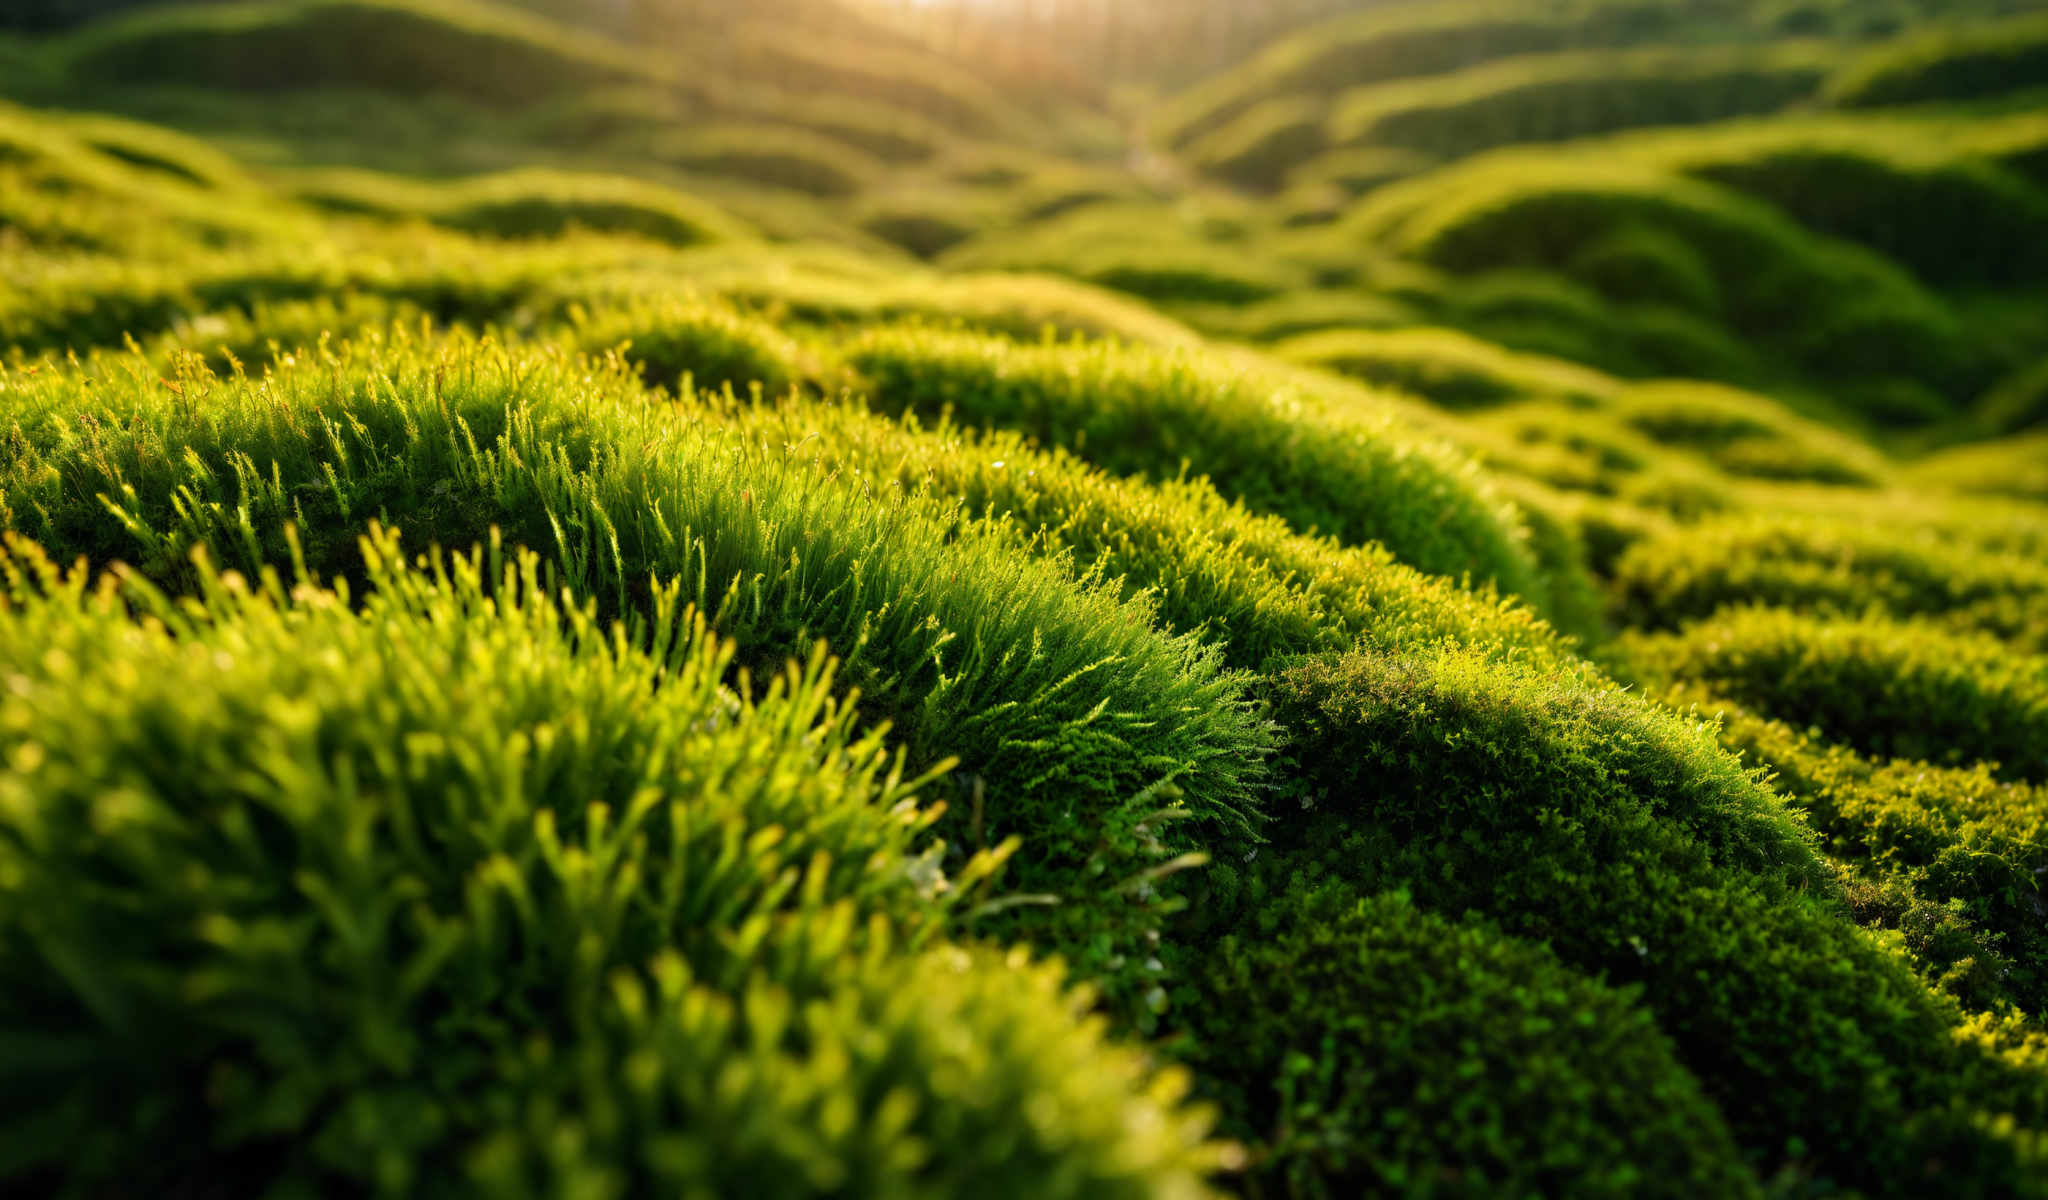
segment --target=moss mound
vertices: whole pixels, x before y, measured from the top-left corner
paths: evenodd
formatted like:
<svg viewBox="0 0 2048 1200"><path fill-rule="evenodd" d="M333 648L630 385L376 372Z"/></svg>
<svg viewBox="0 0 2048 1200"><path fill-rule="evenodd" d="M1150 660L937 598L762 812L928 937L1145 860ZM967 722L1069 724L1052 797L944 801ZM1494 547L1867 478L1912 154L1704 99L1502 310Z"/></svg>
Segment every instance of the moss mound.
<svg viewBox="0 0 2048 1200"><path fill-rule="evenodd" d="M1308 810L1275 825L1272 839L1306 869L1364 891L1406 886L1420 905L1448 913L1481 912L1512 935L1548 942L1567 965L1641 987L1643 1001L1766 1173L1788 1164L1838 1186L1904 1192L1935 1178L1992 1192L2025 1186L2026 1153L1971 1113L2005 1111L2007 1084L1982 1082L1987 1065L1953 1040L1954 1012L1898 959L1870 944L1826 899L1828 874L1779 800L1715 747L1711 732L1617 692L1446 652L1426 657L1358 654L1307 661L1273 679L1276 716L1290 731Z"/></svg>
<svg viewBox="0 0 2048 1200"><path fill-rule="evenodd" d="M1203 1046L1193 1057L1205 1076L1230 1090L1224 1108L1268 1149L1252 1171L1259 1186L1301 1194L1380 1192L1404 1194L1757 1195L1761 1192L1718 1115L1650 1019L1628 996L1570 972L1542 948L1422 912L1400 893L1358 900L1341 887L1283 892L1267 899L1243 929L1212 948L1201 975Z"/></svg>
<svg viewBox="0 0 2048 1200"><path fill-rule="evenodd" d="M1675 635L1639 639L1633 649L1636 659L1657 673L1704 689L1796 725L1822 728L1833 738L1871 754L1944 763L1996 762L2013 777L2043 780L2048 771L2048 658L2016 654L1995 639L1944 633L1935 628L1880 619L1824 620L1782 611L1758 608L1733 610Z"/></svg>
<svg viewBox="0 0 2048 1200"><path fill-rule="evenodd" d="M383 538L367 544L366 596L200 571L200 603L180 605L135 580L97 588L16 544L1 618L11 653L6 771L5 1027L44 1048L31 1062L43 1151L9 1164L80 1195L106 1185L408 1189L424 1182L482 1196L511 1185L726 1188L769 1177L798 1192L986 1186L1063 1177L1079 1193L1196 1187L1201 1122L1156 1105L1175 1089L1082 1024L1055 971L955 949L891 960L887 918L906 934L941 917L948 885L916 847L927 824L880 737L857 734L817 661L752 697L721 685L729 655L664 592L641 630L607 635L588 608L558 607L536 560L469 559L414 572ZM1051 1106L1060 1131L1018 1142L1028 1107ZM883 1123L826 1118L888 1094ZM536 1121L568 1139L533 1141Z"/></svg>
<svg viewBox="0 0 2048 1200"><path fill-rule="evenodd" d="M954 413L970 421L1020 430L1047 444L1066 448L1117 473L1170 479L1188 468L1211 478L1223 493L1285 518L1299 530L1320 530L1347 542L1380 541L1401 559L1430 572L1488 580L1517 595L1542 599L1529 555L1509 517L1473 487L1456 461L1379 422L1340 411L1321 411L1277 386L1170 357L1102 346L1020 346L1010 343L916 332L872 335L851 348L848 361L868 379L878 402L893 409Z"/></svg>

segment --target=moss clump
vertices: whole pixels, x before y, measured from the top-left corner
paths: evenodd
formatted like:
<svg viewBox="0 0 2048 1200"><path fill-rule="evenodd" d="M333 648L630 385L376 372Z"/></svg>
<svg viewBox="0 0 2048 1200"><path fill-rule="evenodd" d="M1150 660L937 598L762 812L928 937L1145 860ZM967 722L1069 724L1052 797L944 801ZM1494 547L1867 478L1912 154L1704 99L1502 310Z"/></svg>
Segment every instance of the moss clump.
<svg viewBox="0 0 2048 1200"><path fill-rule="evenodd" d="M578 348L593 355L615 349L636 366L649 384L680 391L694 385L714 392L727 387L744 396L755 385L770 396L784 393L816 371L806 365L807 354L791 339L772 326L713 303L670 301L610 306L577 329Z"/></svg>
<svg viewBox="0 0 2048 1200"><path fill-rule="evenodd" d="M901 743L920 767L955 759L981 781L982 804L960 803L949 817L956 846L1021 838L1031 847L1013 866L1015 886L1065 903L1012 910L1007 928L1031 926L1130 1007L1153 986L1123 953L1155 926L1171 892L1143 876L1176 854L1251 837L1272 736L1234 677L1197 641L1155 633L1149 606L1077 584L1059 565L1026 556L1000 528L959 529L945 507L877 503L872 491L805 460L800 446L761 450L710 419L712 410L656 406L622 375L561 355L456 342L363 344L350 359L304 365L261 382L190 379L172 392L146 364L134 364L94 390L102 411L123 421L118 450L71 420L75 379L46 371L10 391L19 432L0 480L0 514L65 557L132 561L163 581L184 579L186 547L202 545L246 570L287 560L279 529L292 518L308 531L304 555L316 568L333 569L361 522L380 512L416 541L462 545L502 526L507 542L548 552L569 584L616 615L643 607L649 580L673 581L710 613L746 660L769 668L827 639L872 718L895 720Z"/></svg>
<svg viewBox="0 0 2048 1200"><path fill-rule="evenodd" d="M973 423L1011 428L1084 457L1116 473L1169 479L1189 470L1208 476L1224 494L1286 519L1300 531L1317 530L1349 543L1378 540L1402 560L1429 572L1492 581L1507 591L1541 600L1531 557L1511 519L1476 488L1458 461L1389 425L1322 406L1277 384L1181 358L1098 345L1021 345L925 332L890 332L863 338L848 351L849 363L869 381L875 402L889 408L935 415L949 411Z"/></svg>
<svg viewBox="0 0 2048 1200"><path fill-rule="evenodd" d="M1635 638L1629 650L1636 661L1658 676L1694 685L1800 727L1812 726L1869 754L1950 764L1995 763L2011 778L2048 780L2048 658L2016 654L1991 637L1951 634L1930 626L1883 619L1822 619L1776 609L1732 609L1677 634Z"/></svg>
<svg viewBox="0 0 2048 1200"><path fill-rule="evenodd" d="M366 594L199 571L199 600L175 602L134 579L96 588L19 543L1 562L7 676L0 767L0 1026L41 1052L11 1064L10 1122L32 1103L37 1137L10 1150L12 1177L55 1195L210 1187L501 1194L510 1186L728 1191L770 1180L792 1194L1055 1187L1079 1195L1193 1193L1212 1158L1199 1141L1205 1121L1172 1107L1182 1085L1101 1039L1055 970L960 948L902 954L903 941L939 927L953 887L922 847L930 821L881 735L858 732L818 659L753 696L725 687L731 657L665 588L642 624L606 632L587 606L559 606L537 561L474 557L412 571L389 538L367 543Z"/></svg>
<svg viewBox="0 0 2048 1200"><path fill-rule="evenodd" d="M1709 522L1639 543L1613 569L1613 589L1628 623L1641 628L1671 630L1728 608L1757 604L1821 614L1859 615L1874 610L1902 618L1922 618L1954 629L1986 632L2026 647L2044 645L2043 605L2048 602L2048 570L2019 555L1986 553L1928 537L1916 538L1846 522L1745 516Z"/></svg>
<svg viewBox="0 0 2048 1200"><path fill-rule="evenodd" d="M1251 1172L1257 1189L1294 1194L1753 1196L1761 1193L1724 1123L1646 1012L1627 995L1569 971L1543 948L1424 912L1399 892L1361 900L1344 887L1303 888L1262 896L1243 927L1206 950L1199 976L1198 1045L1187 1055L1223 1098L1231 1129L1260 1147Z"/></svg>
<svg viewBox="0 0 2048 1200"><path fill-rule="evenodd" d="M1273 349L1276 355L1417 395L1443 407L1460 410L1490 407L1516 400L1547 399L1591 406L1605 401L1620 385L1596 371L1531 355L1520 355L1452 330L1408 329L1379 332L1336 330L1290 339Z"/></svg>
<svg viewBox="0 0 2048 1200"><path fill-rule="evenodd" d="M1625 694L1559 673L1503 667L1452 650L1425 656L1342 655L1302 662L1270 680L1276 718L1288 729L1303 810L1271 825L1272 850L1310 878L1326 877L1367 892L1400 886L1433 911L1483 914L1507 934L1548 943L1567 965L1641 988L1641 998L1765 1173L1789 1166L1826 1184L1904 1195L1937 1179L1994 1193L2025 1186L2028 1149L1979 1118L2006 1109L2008 1077L1956 1043L1957 1014L1898 958L1868 942L1831 899L1830 874L1783 803L1715 745L1711 731ZM1254 910L1259 893L1238 888L1215 897L1218 914Z"/></svg>

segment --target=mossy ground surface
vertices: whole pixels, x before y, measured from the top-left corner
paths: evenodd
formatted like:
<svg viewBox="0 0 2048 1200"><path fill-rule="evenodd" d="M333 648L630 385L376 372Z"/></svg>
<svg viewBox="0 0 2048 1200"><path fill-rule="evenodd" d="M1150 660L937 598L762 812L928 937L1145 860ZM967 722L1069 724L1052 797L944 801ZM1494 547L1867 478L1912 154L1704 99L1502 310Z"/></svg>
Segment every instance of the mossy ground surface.
<svg viewBox="0 0 2048 1200"><path fill-rule="evenodd" d="M1153 54L1218 65L1192 80L1087 49L1036 57L1028 18L981 39L817 0L587 9L535 0L253 0L197 7L42 4L0 48L0 1192L47 1195L1482 1196L2048 1196L2048 117L2048 35L2024 2L1602 0L1374 5L1219 55L1195 5L1145 5Z"/></svg>

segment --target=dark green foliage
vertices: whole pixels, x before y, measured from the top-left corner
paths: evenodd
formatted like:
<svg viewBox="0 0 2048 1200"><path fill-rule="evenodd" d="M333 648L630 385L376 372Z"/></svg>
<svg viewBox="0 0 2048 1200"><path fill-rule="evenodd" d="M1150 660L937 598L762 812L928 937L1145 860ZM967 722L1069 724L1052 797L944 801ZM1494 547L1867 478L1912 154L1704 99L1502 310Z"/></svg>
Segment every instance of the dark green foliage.
<svg viewBox="0 0 2048 1200"><path fill-rule="evenodd" d="M1804 812L1823 837L1829 854L1882 882L1852 888L1861 919L1899 931L1928 975L1977 1008L2009 1001L2029 1013L2048 1011L2048 933L2040 919L2043 869L2048 867L2048 800L2037 787L1998 780L1984 767L1946 768L1908 760L1874 761L1739 710L1723 712L1722 743L1773 771L1773 786Z"/></svg>
<svg viewBox="0 0 2048 1200"><path fill-rule="evenodd" d="M1262 1145L1251 1176L1255 1194L1458 1196L1753 1196L1761 1193L1719 1116L1646 1013L1627 996L1569 971L1544 949L1426 914L1398 893L1361 900L1343 886L1280 891L1262 898L1242 928L1207 950L1200 976L1199 1041L1188 1056L1222 1096L1235 1132Z"/></svg>
<svg viewBox="0 0 2048 1200"><path fill-rule="evenodd" d="M267 0L247 5L193 4L147 13L82 31L63 47L63 56L74 79L101 84L184 84L263 91L317 88L354 88L411 94L442 92L493 105L518 106L552 94L633 77L635 73L626 54L565 28L486 5L443 0L428 4L399 0Z"/></svg>
<svg viewBox="0 0 2048 1200"><path fill-rule="evenodd" d="M1999 434L2012 434L2048 424L2048 357L2009 376L1984 395L1977 405L1977 413L1986 425Z"/></svg>
<svg viewBox="0 0 2048 1200"><path fill-rule="evenodd" d="M11 1046L4 1169L48 1194L217 1189L497 1195L601 1189L929 1194L1011 1188L1122 1196L1195 1185L1201 1124L1140 1098L1148 1075L1134 1053L1105 1046L1051 971L951 948L892 958L892 936L919 942L949 906L950 885L920 845L929 822L880 736L858 734L817 659L751 697L725 687L730 655L662 588L640 628L607 633L586 608L555 603L536 561L465 560L415 573L388 538L368 543L365 596L200 571L201 603L177 603L132 580L112 590L63 577L21 544L7 557L0 785L0 1029Z"/></svg>
<svg viewBox="0 0 2048 1200"><path fill-rule="evenodd" d="M1784 1167L1872 1195L1914 1195L1932 1185L1976 1195L2017 1194L2027 1181L2026 1147L1980 1122L1972 1107L2004 1112L2004 1083L1972 1100L1979 1073L1999 1071L1956 1043L1954 1009L1926 989L1901 960L1873 946L1828 903L1828 874L1782 803L1715 747L1710 731L1567 673L1514 669L1447 650L1429 657L1357 654L1306 661L1270 681L1278 719L1291 732L1305 810L1271 826L1272 852L1365 891L1406 886L1420 906L1449 913L1479 911L1513 936L1548 942L1566 964L1641 988L1644 1002L1765 1171Z"/></svg>
<svg viewBox="0 0 2048 1200"><path fill-rule="evenodd" d="M2048 21L2036 16L1996 25L1934 30L1878 48L1848 66L1829 84L1828 95L1837 104L1858 107L1978 98L2048 85Z"/></svg>
<svg viewBox="0 0 2048 1200"><path fill-rule="evenodd" d="M1317 530L1350 544L1378 540L1403 561L1427 571L1494 582L1506 591L1541 601L1528 551L1500 507L1477 491L1455 460L1378 421L1321 406L1247 374L1203 367L1187 359L1097 345L1030 346L954 335L908 332L871 335L851 348L848 361L871 383L875 402L895 411L952 412L969 422L1013 429L1086 458L1115 473L1170 479L1188 470L1210 477L1220 491L1253 509L1283 516L1300 531Z"/></svg>
<svg viewBox="0 0 2048 1200"><path fill-rule="evenodd" d="M1773 609L1733 609L1678 634L1637 639L1631 649L1636 661L1655 675L1693 685L1799 727L1812 726L1865 753L1945 764L1997 763L2006 777L2048 781L2048 658L2016 653L1991 637L1951 634L1929 624L1907 624L1885 619L1821 619Z"/></svg>

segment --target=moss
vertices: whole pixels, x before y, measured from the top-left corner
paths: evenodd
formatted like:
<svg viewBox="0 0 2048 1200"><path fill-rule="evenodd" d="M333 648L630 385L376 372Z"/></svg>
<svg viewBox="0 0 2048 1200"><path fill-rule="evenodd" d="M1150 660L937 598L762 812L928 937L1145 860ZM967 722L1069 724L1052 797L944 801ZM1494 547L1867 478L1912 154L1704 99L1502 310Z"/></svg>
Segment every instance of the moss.
<svg viewBox="0 0 2048 1200"><path fill-rule="evenodd" d="M7 559L6 646L69 652L12 661L1 787L8 877L0 940L8 949L0 1021L48 1050L14 1067L36 1081L37 1145L18 1145L8 1168L18 1182L67 1196L119 1187L385 1190L497 1195L513 1183L725 1190L767 1178L796 1193L1002 1186L1006 1179L1036 1196L1056 1176L1079 1193L1198 1189L1203 1118L1171 1107L1177 1080L1155 1078L1133 1051L1104 1045L1054 970L954 948L903 955L891 940L943 920L945 880L916 865L927 823L881 738L857 733L817 659L751 697L722 686L730 657L668 590L645 626L609 637L586 609L557 607L539 562L472 559L414 574L389 539L371 544L363 606L301 578L294 591L201 571L202 602L181 606L139 584L92 590L18 546ZM886 1122L825 1118L888 1094ZM568 1141L547 1153L529 1135L540 1120ZM128 604L159 618L132 624Z"/></svg>
<svg viewBox="0 0 2048 1200"><path fill-rule="evenodd" d="M1456 461L1382 424L1292 398L1282 388L1182 358L1102 346L1050 345L1032 347L958 336L910 332L872 334L849 350L849 363L869 381L875 401L893 411L953 412L965 420L1018 430L1120 473L1168 479L1189 470L1208 476L1224 494L1285 518L1300 531L1319 530L1348 543L1377 540L1420 569L1456 576L1468 573L1517 594L1541 597L1532 562L1509 518L1475 489Z"/></svg>
<svg viewBox="0 0 2048 1200"><path fill-rule="evenodd" d="M189 374L181 392L163 388L148 364L133 364L96 394L126 429L118 454L102 456L98 425L69 423L70 378L37 374L13 407L25 454L10 454L0 511L19 515L55 553L101 563L124 557L169 582L184 578L184 548L201 543L247 572L286 559L282 522L300 522L307 562L329 568L367 517L381 513L419 540L461 545L501 526L509 543L547 551L570 586L619 615L639 610L652 581L675 581L709 610L746 660L770 669L824 638L836 648L872 719L894 719L901 744L919 768L957 759L987 787L989 803L955 809L955 846L1019 836L1031 846L1014 868L1019 889L1067 897L1066 905L1011 910L1008 927L1059 944L1136 1019L1150 979L1105 965L1155 927L1168 896L1153 886L1140 898L1122 886L1201 836L1227 842L1251 837L1271 734L1209 649L1153 632L1149 607L1075 582L1060 566L1021 554L1000 528L956 529L944 507L877 505L863 487L806 463L797 446L762 453L711 420L676 420L618 374L559 354L392 341L259 380L220 382ZM1076 821L1077 804L1107 806Z"/></svg>
<svg viewBox="0 0 2048 1200"><path fill-rule="evenodd" d="M1399 893L1359 900L1343 888L1284 890L1263 898L1244 926L1208 949L1200 976L1200 1043L1188 1056L1222 1094L1232 1131L1258 1147L1251 1177L1256 1190L1306 1195L1387 1194L1760 1195L1722 1120L1646 1013L1626 995L1571 972L1540 947L1426 914Z"/></svg>
<svg viewBox="0 0 2048 1200"><path fill-rule="evenodd" d="M807 366L804 350L777 329L715 304L672 302L610 308L577 330L578 348L593 354L616 349L637 366L649 384L680 391L694 385L714 392L727 387L744 396L754 385L771 395L783 393L817 371Z"/></svg>
<svg viewBox="0 0 2048 1200"><path fill-rule="evenodd" d="M287 0L225 9L189 5L88 27L60 48L60 56L74 80L97 82L188 84L259 91L316 88L355 88L403 92L447 91L493 105L516 106L553 93L630 78L637 73L632 57L601 40L539 19L452 0L423 5L400 0Z"/></svg>
<svg viewBox="0 0 2048 1200"><path fill-rule="evenodd" d="M2048 597L2048 570L2021 556L1977 551L1933 536L1909 537L1903 532L1841 522L1761 517L1742 517L1704 524L1639 543L1616 565L1613 587L1629 623L1642 628L1670 630L1731 607L1758 604L1822 614L1858 615L1874 609L1901 618L1924 617L1952 628L1976 630L2038 648L2042 635L2041 610Z"/></svg>
<svg viewBox="0 0 2048 1200"><path fill-rule="evenodd" d="M1606 400L1620 385L1597 372L1529 355L1519 355L1450 330L1410 329L1375 332L1347 330L1296 337L1274 348L1277 355L1406 392L1454 410L1483 408L1517 400L1545 399L1594 406Z"/></svg>
<svg viewBox="0 0 2048 1200"><path fill-rule="evenodd" d="M1635 659L1659 676L1694 685L1800 727L1812 726L1869 754L1952 764L1990 763L2009 778L2048 779L2048 658L2015 654L1993 638L1945 633L1933 627L1880 619L1827 620L1770 609L1735 609L1674 635L1638 639L1632 648Z"/></svg>
<svg viewBox="0 0 2048 1200"><path fill-rule="evenodd" d="M1828 87L1828 96L1837 104L1857 107L1977 98L2037 86L2048 81L2048 23L2034 15L2005 23L1958 30L1939 29L1883 46L1846 65Z"/></svg>
<svg viewBox="0 0 2048 1200"><path fill-rule="evenodd" d="M1567 965L1642 989L1641 998L1765 1174L1786 1166L1820 1184L1907 1195L1937 1179L1994 1192L2025 1187L2027 1147L1971 1117L1972 1105L1999 1112L2007 1076L1955 1042L1959 1015L1893 954L1870 943L1829 900L1829 874L1782 803L1714 745L1711 731L1565 673L1516 670L1448 651L1426 656L1341 655L1303 662L1271 680L1276 716L1290 732L1304 809L1272 827L1273 849L1305 875L1371 891L1405 886L1426 909L1483 914L1509 935L1547 942ZM1220 909L1244 913L1256 894L1224 894Z"/></svg>

